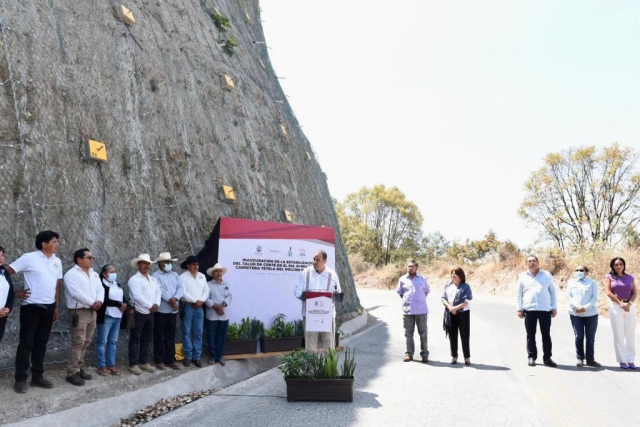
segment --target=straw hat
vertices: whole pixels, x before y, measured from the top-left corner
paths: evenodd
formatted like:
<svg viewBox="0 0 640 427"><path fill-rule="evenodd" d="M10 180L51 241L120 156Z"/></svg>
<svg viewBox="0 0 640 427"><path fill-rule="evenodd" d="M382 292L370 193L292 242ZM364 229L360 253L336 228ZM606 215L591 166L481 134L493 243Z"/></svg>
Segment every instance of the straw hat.
<svg viewBox="0 0 640 427"><path fill-rule="evenodd" d="M131 261L131 265L133 268L137 268L137 263L141 261L143 261L148 262L152 264L156 262L155 261L151 261L150 255L145 253L142 253L137 257L132 260Z"/></svg>
<svg viewBox="0 0 640 427"><path fill-rule="evenodd" d="M177 258L171 258L171 256L169 252L163 252L165 253L161 253L155 261L157 264L157 262L166 261L174 262L178 260Z"/></svg>
<svg viewBox="0 0 640 427"><path fill-rule="evenodd" d="M216 263L214 266L206 270L207 275L212 276L213 276L213 272L216 270L221 270L223 275L228 271L228 269L223 267L222 266L220 263Z"/></svg>

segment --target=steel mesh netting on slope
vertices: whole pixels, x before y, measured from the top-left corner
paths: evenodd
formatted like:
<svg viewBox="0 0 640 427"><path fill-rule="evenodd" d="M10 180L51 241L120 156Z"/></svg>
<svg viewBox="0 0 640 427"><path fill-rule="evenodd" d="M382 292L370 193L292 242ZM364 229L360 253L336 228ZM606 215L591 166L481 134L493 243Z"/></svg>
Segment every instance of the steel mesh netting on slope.
<svg viewBox="0 0 640 427"><path fill-rule="evenodd" d="M73 251L88 246L96 256L96 269L108 262L116 265L122 284L134 273L128 262L142 251L156 255L167 250L181 258L200 250L220 215L283 222L283 210L291 211L297 223L338 227L326 179L272 71L265 45L252 42L264 40L257 0L157 2L130 1L128 6L137 20L129 29L117 16L114 2L59 0L55 2L5 0L0 3L0 181L0 245L7 247L7 263L34 249L34 238L39 230L51 229L61 233L59 255L66 270L72 265ZM360 308L343 245L338 239L337 266L346 295L338 311L343 314ZM65 360L69 346L68 319L65 308L49 342L47 361ZM0 367L11 367L17 343L19 309L12 311L0 349ZM227 54L222 45L227 36L217 29L210 15L213 7L231 20L233 36L239 41L234 55ZM88 138L106 143L108 163L94 163L85 158L84 145ZM235 204L225 202L220 185L233 186L236 196ZM234 80L234 87L226 90L220 80L226 74ZM123 333L118 347L122 356L126 350ZM17 274L15 284L20 289L22 276Z"/></svg>

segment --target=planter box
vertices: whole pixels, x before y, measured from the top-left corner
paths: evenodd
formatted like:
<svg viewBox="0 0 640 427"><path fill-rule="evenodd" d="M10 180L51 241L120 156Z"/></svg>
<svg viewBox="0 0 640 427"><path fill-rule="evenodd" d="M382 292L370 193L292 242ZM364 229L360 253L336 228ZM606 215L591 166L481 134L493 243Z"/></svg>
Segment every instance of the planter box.
<svg viewBox="0 0 640 427"><path fill-rule="evenodd" d="M253 354L257 353L257 347L258 339L245 339L241 340L226 340L224 355L244 354Z"/></svg>
<svg viewBox="0 0 640 427"><path fill-rule="evenodd" d="M354 379L337 379L331 380L325 379L317 380L295 379L285 379L287 387L287 402L302 401L334 401L353 402L353 387Z"/></svg>
<svg viewBox="0 0 640 427"><path fill-rule="evenodd" d="M261 351L266 353L268 352L272 352L289 351L301 348L303 348L303 336L297 337L268 338L260 338Z"/></svg>

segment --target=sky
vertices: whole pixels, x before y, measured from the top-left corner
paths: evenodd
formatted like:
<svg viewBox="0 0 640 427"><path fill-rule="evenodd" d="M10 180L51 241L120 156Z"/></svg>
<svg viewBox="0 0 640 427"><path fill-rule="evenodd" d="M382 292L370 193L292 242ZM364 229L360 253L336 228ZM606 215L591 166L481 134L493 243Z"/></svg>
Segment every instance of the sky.
<svg viewBox="0 0 640 427"><path fill-rule="evenodd" d="M260 0L265 37L271 62L291 106L325 171L332 196L339 201L359 189L379 184L398 188L422 211L424 233L441 232L449 240L481 239L491 228L501 240L510 239L523 248L538 242L538 231L516 215L524 196L523 185L532 173L541 167L546 154L584 145L607 146L614 142L640 150L640 2L593 0L485 0L481 1L379 0Z"/></svg>

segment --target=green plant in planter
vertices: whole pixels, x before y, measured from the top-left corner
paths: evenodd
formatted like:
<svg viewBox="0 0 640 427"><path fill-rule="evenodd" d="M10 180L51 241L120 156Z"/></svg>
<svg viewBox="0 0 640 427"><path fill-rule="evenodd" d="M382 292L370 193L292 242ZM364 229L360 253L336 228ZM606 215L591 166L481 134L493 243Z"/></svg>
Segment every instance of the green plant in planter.
<svg viewBox="0 0 640 427"><path fill-rule="evenodd" d="M256 339L264 333L264 326L262 322L256 318L251 319L249 317L242 319L242 320L239 326L237 323L230 324L227 334L227 340Z"/></svg>
<svg viewBox="0 0 640 427"><path fill-rule="evenodd" d="M283 372L285 379L353 379L356 365L355 358L355 350L351 352L348 348L345 350L341 373L338 369L339 361L339 357L335 350L331 349L326 354L318 353L307 353L302 350L298 350L286 355L280 357L283 364L278 368Z"/></svg>
<svg viewBox="0 0 640 427"><path fill-rule="evenodd" d="M265 338L278 338L289 337L304 336L304 328L300 326L302 320L297 321L285 322L286 316L281 313L275 316L270 327L266 331Z"/></svg>

